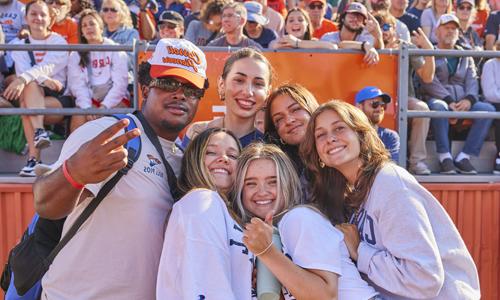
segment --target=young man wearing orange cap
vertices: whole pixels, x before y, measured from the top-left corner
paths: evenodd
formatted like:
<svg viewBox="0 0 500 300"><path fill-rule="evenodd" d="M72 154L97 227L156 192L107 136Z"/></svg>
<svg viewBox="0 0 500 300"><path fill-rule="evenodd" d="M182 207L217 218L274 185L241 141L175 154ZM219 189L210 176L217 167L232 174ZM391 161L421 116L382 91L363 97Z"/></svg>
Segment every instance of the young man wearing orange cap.
<svg viewBox="0 0 500 300"><path fill-rule="evenodd" d="M42 280L42 299L49 299L155 299L156 278L163 241L164 228L176 194L175 179L166 174L173 173L179 174L182 152L174 142L180 132L194 117L199 101L208 85L206 74L207 65L204 53L189 41L181 39L161 39L151 59L151 74L150 90L141 112L130 116L135 122L138 128L124 132L128 120L119 121L111 117L103 117L82 126L67 139L53 171L37 179L33 188L36 209L40 216L51 219L67 217L63 231L64 235L93 198L113 175L127 165L127 150L122 146L136 137L141 141L140 155L131 168L119 181L56 257ZM156 139L161 154L154 145ZM144 132L152 132L151 139ZM173 172L168 171L169 164Z"/></svg>
<svg viewBox="0 0 500 300"><path fill-rule="evenodd" d="M320 39L325 33L338 31L337 27L333 21L325 19L324 17L326 10L326 0L305 0L306 7L305 8L311 20L312 25L314 30L313 35L314 38Z"/></svg>

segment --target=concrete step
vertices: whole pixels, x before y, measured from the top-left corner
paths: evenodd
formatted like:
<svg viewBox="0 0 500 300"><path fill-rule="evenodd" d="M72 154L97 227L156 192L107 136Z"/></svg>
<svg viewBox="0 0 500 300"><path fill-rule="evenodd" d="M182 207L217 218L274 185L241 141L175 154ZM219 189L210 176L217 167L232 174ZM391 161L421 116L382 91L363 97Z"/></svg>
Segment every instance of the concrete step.
<svg viewBox="0 0 500 300"><path fill-rule="evenodd" d="M2 150L0 150L0 174L17 174L22 168L25 165L28 158L27 155L20 155ZM50 164L56 162L58 158L62 148L64 141L62 140L52 140L52 144L49 148L42 150L41 157L41 161L46 164Z"/></svg>

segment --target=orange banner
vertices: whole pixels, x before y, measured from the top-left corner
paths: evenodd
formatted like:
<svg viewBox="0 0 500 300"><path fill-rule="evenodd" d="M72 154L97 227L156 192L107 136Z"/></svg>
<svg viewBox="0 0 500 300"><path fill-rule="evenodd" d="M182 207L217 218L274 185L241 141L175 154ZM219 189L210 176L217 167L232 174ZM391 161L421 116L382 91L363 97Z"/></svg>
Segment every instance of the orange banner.
<svg viewBox="0 0 500 300"><path fill-rule="evenodd" d="M320 103L333 99L340 99L354 104L355 93L364 87L369 85L376 86L396 99L397 91L398 55L381 55L380 63L370 67L362 62L363 54L325 53L283 52L266 52L265 56L269 59L274 69L273 86L276 87L284 83L300 83L310 90L316 97ZM222 116L225 110L224 103L219 100L216 88L218 78L222 72L225 59L231 54L227 52L205 52L208 64L207 75L211 86L200 103L195 120L210 120L215 117ZM397 101L393 101L387 108L382 126L396 130L397 118L396 120ZM150 57L152 53L139 53L139 63Z"/></svg>

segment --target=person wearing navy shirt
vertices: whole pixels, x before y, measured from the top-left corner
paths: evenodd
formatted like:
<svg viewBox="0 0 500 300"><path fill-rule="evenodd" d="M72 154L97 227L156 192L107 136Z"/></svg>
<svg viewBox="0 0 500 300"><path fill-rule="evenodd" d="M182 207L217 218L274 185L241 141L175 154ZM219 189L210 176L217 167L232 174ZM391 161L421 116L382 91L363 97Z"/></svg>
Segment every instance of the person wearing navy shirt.
<svg viewBox="0 0 500 300"><path fill-rule="evenodd" d="M247 11L247 21L244 28L244 34L253 40L258 43L264 48L268 48L271 41L275 40L278 36L273 30L263 27L268 23L268 19L263 15L263 7L260 3L253 1L249 1L244 3L244 5Z"/></svg>
<svg viewBox="0 0 500 300"><path fill-rule="evenodd" d="M392 160L397 162L399 160L400 138L396 131L379 126L383 119L387 104L391 102L391 97L387 94L382 92L379 88L372 86L368 86L358 92L355 97L356 106L362 110L368 118L372 125L376 128L378 135L389 152Z"/></svg>
<svg viewBox="0 0 500 300"><path fill-rule="evenodd" d="M407 26L410 34L417 30L420 26L420 19L416 16L412 14L407 12L406 10L408 6L408 0L391 0L391 4L389 10L390 14L392 15Z"/></svg>

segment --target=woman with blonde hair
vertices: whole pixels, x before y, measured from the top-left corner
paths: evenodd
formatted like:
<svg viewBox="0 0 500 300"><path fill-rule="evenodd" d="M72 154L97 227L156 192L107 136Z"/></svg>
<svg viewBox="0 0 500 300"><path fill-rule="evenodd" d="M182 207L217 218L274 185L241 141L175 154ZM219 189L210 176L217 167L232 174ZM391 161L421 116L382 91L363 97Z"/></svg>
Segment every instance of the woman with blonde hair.
<svg viewBox="0 0 500 300"><path fill-rule="evenodd" d="M432 0L432 6L424 10L421 17L420 21L422 29L432 43L437 43L437 39L435 31L439 19L441 15L451 13L452 9L452 0Z"/></svg>
<svg viewBox="0 0 500 300"><path fill-rule="evenodd" d="M264 104L266 98L270 93L272 81L272 67L268 60L262 53L251 48L242 48L233 53L226 59L221 76L218 81L218 91L220 99L225 102L226 110L224 117L209 121L204 121L193 123L188 129L181 144L185 148L196 135L207 128L225 128L231 131L238 137L241 144L244 147L254 141L263 140L263 133L259 131L255 128L255 116Z"/></svg>
<svg viewBox="0 0 500 300"><path fill-rule="evenodd" d="M112 40L118 44L125 45L130 45L134 43L134 40L139 40L139 34L137 30L133 28L132 20L130 14L130 10L123 0L103 0L100 13L105 25L104 37ZM129 84L131 81L131 73L133 69L133 65L134 61L133 52L127 52L129 60L128 62L129 76Z"/></svg>
<svg viewBox="0 0 500 300"><path fill-rule="evenodd" d="M246 224L243 237L243 241L248 248L276 277L283 286L282 293L285 299L376 299L377 292L363 280L351 259L342 235L322 213L316 206L303 206L295 207L301 199L301 191L298 177L292 163L285 153L275 145L258 143L253 143L243 150L238 160L237 174L232 195L233 206ZM274 246L272 241L273 225L277 225L283 246L283 250Z"/></svg>
<svg viewBox="0 0 500 300"><path fill-rule="evenodd" d="M403 297L453 299L479 299L480 293L477 269L457 229L444 209L433 195L417 182L410 173L390 161L389 154L365 115L361 110L345 102L334 100L320 106L312 116L308 128L305 141L301 145L301 155L313 175L313 202L321 208L331 220L349 219L351 224L342 224L337 227L343 232L349 252L359 271L365 274L368 280L383 297L392 298Z"/></svg>
<svg viewBox="0 0 500 300"><path fill-rule="evenodd" d="M237 159L241 150L237 137L230 132L220 128L210 128L197 135L191 142L183 155L179 185L181 191L186 193L173 207L166 230L157 279L156 299L231 299L252 300L252 255L244 246L242 242L243 229L229 206L226 195L234 182Z"/></svg>

